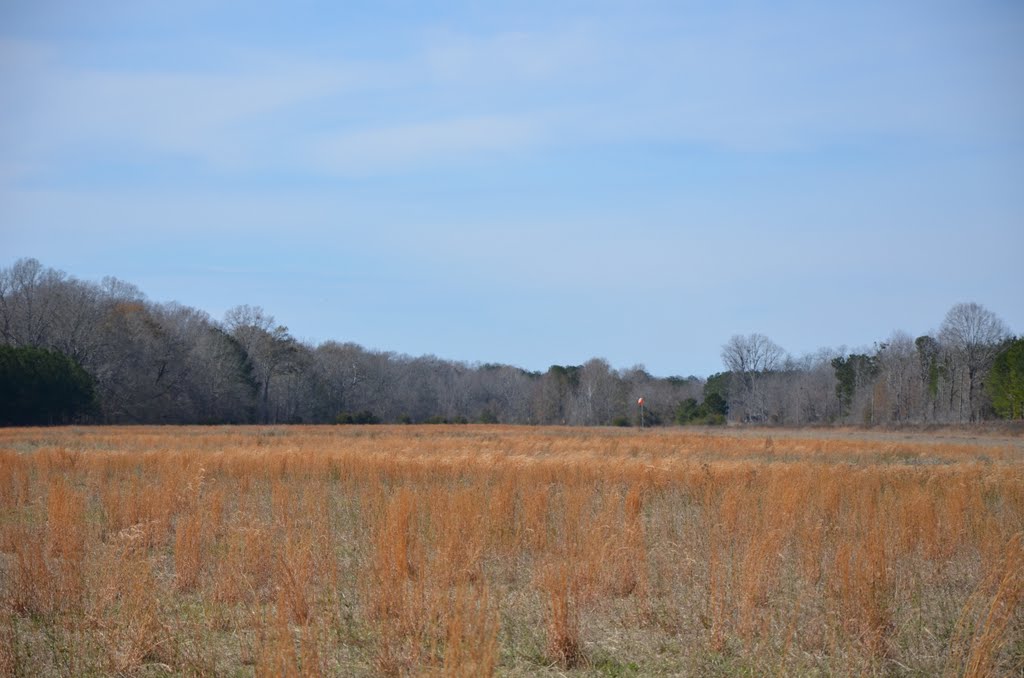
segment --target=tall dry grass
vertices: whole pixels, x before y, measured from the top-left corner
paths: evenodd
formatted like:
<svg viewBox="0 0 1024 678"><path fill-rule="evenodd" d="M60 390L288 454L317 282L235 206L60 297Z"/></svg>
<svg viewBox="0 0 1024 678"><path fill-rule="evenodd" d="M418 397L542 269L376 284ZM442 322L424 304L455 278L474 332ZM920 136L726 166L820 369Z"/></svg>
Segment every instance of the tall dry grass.
<svg viewBox="0 0 1024 678"><path fill-rule="evenodd" d="M490 427L244 428L0 429L0 670L7 674L251 673L258 675L491 675L495 673L841 674L1008 675L1024 667L1024 443L1014 439L856 433L637 431Z"/></svg>

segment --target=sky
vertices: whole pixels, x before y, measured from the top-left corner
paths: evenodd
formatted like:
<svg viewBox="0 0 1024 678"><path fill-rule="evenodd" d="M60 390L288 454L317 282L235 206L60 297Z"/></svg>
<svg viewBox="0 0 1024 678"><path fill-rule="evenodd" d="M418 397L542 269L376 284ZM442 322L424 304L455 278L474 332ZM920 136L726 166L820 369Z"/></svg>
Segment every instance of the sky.
<svg viewBox="0 0 1024 678"><path fill-rule="evenodd" d="M1024 4L1017 2L495 2L263 2L219 0L53 2L0 0L0 268L28 256L87 281L111 275L135 284L154 302L178 301L218 317L237 304L260 305L300 339L352 341L372 349L469 361L510 363L534 371L604 356L615 367L645 366L653 375L707 375L722 370L721 347L733 334L764 333L796 357L824 347L868 347L900 329L915 336L937 329L951 305L972 300L997 313L1017 335L1024 331Z"/></svg>

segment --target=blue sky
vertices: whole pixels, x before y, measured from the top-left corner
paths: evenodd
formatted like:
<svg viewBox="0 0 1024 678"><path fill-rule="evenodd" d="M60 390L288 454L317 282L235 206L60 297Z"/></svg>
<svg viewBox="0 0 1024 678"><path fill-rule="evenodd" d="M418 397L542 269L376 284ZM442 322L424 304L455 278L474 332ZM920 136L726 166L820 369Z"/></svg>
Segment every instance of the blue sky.
<svg viewBox="0 0 1024 678"><path fill-rule="evenodd" d="M643 363L653 374L708 374L721 369L720 346L734 333L761 332L797 356L825 346L868 346L900 328L916 336L936 328L953 303L975 301L998 313L1016 333L1024 332L1024 5L1018 2L697 3L673 2L458 3L56 2L0 3L0 266L27 255L87 280L110 274L136 284L155 301L177 300L218 316L237 303L259 304L304 340L351 340L372 348L540 368L602 356L619 368Z"/></svg>

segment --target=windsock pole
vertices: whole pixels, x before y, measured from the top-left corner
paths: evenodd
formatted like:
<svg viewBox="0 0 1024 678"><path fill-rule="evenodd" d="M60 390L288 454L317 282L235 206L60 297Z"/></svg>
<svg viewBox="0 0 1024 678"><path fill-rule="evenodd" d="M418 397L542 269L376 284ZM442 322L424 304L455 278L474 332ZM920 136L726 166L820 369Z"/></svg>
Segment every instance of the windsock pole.
<svg viewBox="0 0 1024 678"><path fill-rule="evenodd" d="M637 402L640 409L641 419L641 429L645 428L644 427L644 397L639 397Z"/></svg>

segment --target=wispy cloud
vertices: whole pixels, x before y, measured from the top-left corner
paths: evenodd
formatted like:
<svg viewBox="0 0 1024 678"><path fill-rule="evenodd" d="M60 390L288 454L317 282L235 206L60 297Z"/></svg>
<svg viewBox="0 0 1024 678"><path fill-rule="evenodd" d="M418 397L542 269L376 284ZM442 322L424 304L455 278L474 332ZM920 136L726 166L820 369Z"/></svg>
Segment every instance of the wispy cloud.
<svg viewBox="0 0 1024 678"><path fill-rule="evenodd" d="M271 142L258 136L261 123L267 118L358 85L362 75L342 64L269 65L263 62L247 70L210 70L205 72L116 70L76 67L59 62L56 51L41 43L21 43L0 46L0 53L12 59L5 75L8 97L20 105L0 115L0 132L15 158L59 162L61 153L86 151L101 152L127 148L135 152L169 154L193 158L213 167L245 167L274 160Z"/></svg>
<svg viewBox="0 0 1024 678"><path fill-rule="evenodd" d="M523 152L543 141L546 132L541 120L527 116L478 116L377 127L329 136L316 141L312 155L317 166L329 172L345 175L363 176L435 166L443 166L488 155Z"/></svg>
<svg viewBox="0 0 1024 678"><path fill-rule="evenodd" d="M102 68L80 65L62 44L0 40L0 76L3 82L0 139L5 149L0 175L5 181L60 165L68 154L127 154L146 161L172 156L193 160L205 168L230 172L270 171L331 176L371 176L458 165L571 147L608 148L625 145L675 143L741 153L801 150L860 142L866 138L996 139L1021 132L1024 96L1005 84L1024 59L1021 48L1009 52L986 48L985 37L999 30L992 19L975 17L970 31L949 31L949 18L933 20L919 9L803 10L743 7L728 10L631 13L584 20L571 17L518 30L464 31L424 27L402 50L369 54L356 61L336 49L292 54L225 45L226 63L209 62L205 69L140 69L128 63Z"/></svg>
<svg viewBox="0 0 1024 678"><path fill-rule="evenodd" d="M570 75L575 78L586 77L585 69L603 61L601 38L594 30L580 26L569 26L564 28L539 31L510 31L484 35L475 35L447 32L432 32L419 59L425 66L430 76L440 81L485 82L501 86L521 86L539 82L563 79Z"/></svg>

